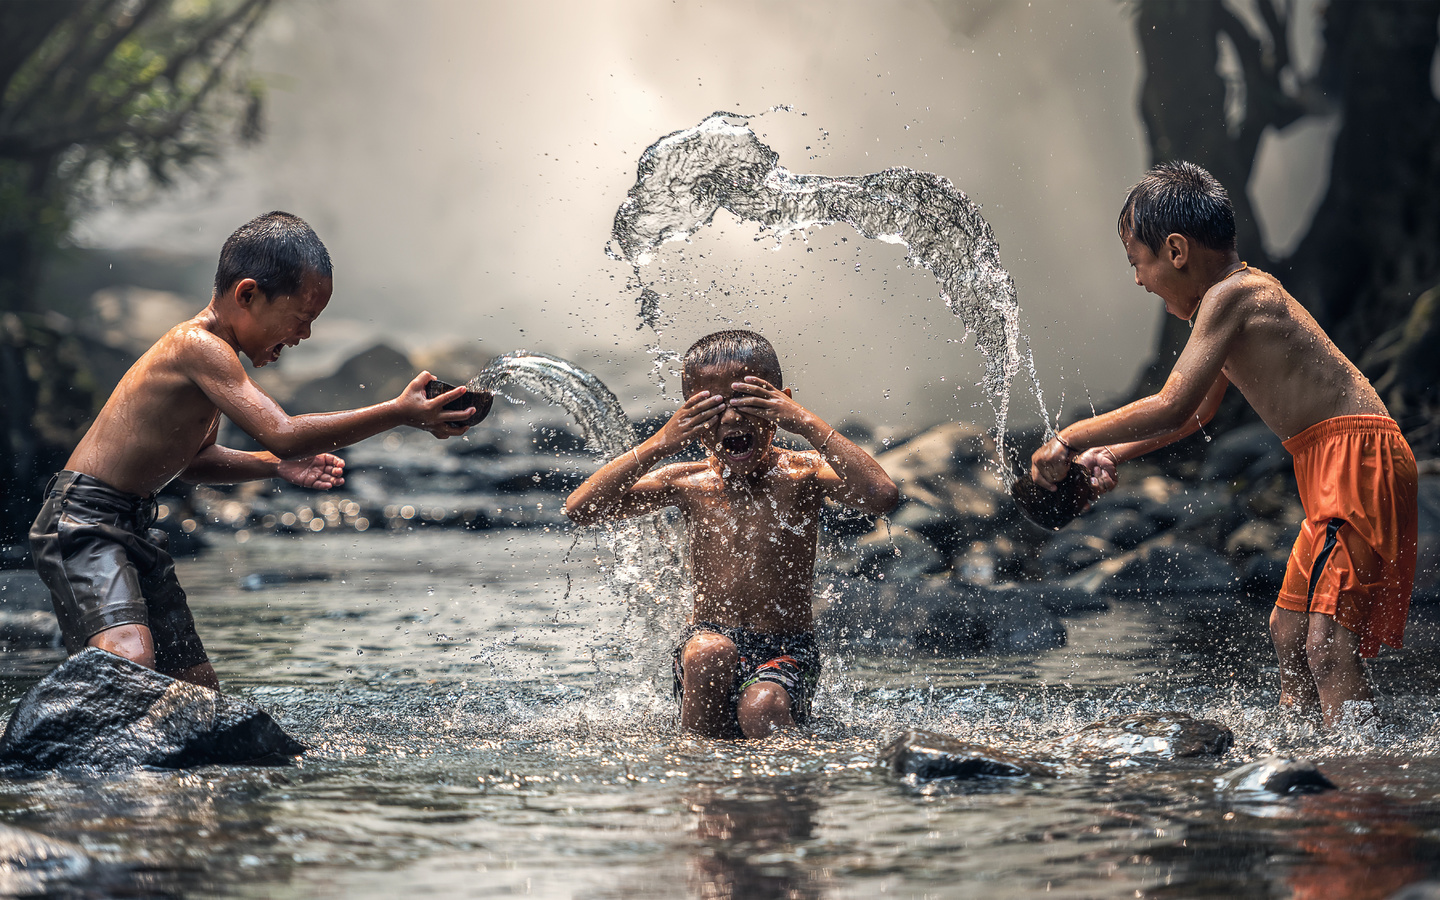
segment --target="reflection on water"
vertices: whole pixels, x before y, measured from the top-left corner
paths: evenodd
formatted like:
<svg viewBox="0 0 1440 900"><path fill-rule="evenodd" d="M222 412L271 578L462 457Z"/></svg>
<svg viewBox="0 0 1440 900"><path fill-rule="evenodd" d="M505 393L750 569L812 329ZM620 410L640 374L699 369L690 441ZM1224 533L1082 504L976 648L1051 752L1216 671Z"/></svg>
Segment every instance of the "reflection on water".
<svg viewBox="0 0 1440 900"><path fill-rule="evenodd" d="M636 625L628 602L610 592L590 561L605 550L566 534L515 530L476 535L439 531L256 538L181 564L203 634L226 686L267 708L315 749L297 768L137 772L92 779L60 775L0 784L0 822L75 843L91 857L88 875L45 874L57 896L391 897L395 896L716 897L1062 897L1384 897L1400 884L1440 875L1440 731L1435 724L1436 655L1422 649L1387 655L1379 663L1388 724L1366 735L1335 737L1277 713L1263 608L1235 598L1167 604L1117 603L1112 611L1068 618L1070 645L1038 656L902 659L841 651L830 657L810 728L756 744L679 736L664 676L665 646ZM1059 761L1059 776L924 790L904 787L872 764L877 749L904 727L930 728L1025 755L1053 758L1058 739L1103 716L1165 707L1219 719L1236 731L1236 747L1223 761ZM1342 790L1324 795L1236 803L1215 794L1213 777L1254 757L1275 751L1313 756ZM251 571L320 570L332 577L246 592L239 583ZM29 681L8 683L13 698Z"/></svg>

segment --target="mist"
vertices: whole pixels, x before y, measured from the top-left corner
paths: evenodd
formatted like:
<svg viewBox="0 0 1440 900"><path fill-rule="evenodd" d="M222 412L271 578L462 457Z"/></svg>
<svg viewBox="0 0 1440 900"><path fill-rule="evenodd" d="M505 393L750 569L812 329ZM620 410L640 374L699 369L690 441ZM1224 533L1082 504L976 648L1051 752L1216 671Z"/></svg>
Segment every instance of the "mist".
<svg viewBox="0 0 1440 900"><path fill-rule="evenodd" d="M855 418L905 431L945 419L992 420L979 388L980 354L939 299L934 278L906 266L900 249L834 226L777 242L723 212L688 244L669 244L645 277L663 277L667 294L661 328L640 330L631 269L604 254L612 220L647 145L720 109L750 116L786 104L751 123L790 171L849 176L901 165L942 174L981 205L1018 287L1022 321L1051 412L1110 401L1127 389L1151 352L1162 304L1134 285L1113 225L1121 202L1148 162L1135 102L1139 60L1127 8L1118 2L827 3L489 3L304 0L277 8L252 48L252 69L269 89L266 138L218 161L185 185L144 206L107 206L81 222L79 242L106 248L155 247L212 257L235 226L274 207L305 216L327 243L335 264L335 296L309 342L285 357L281 372L312 375L381 339L407 352L460 343L498 354L518 347L558 354L590 369L615 390L632 414L668 408L678 387L666 359L709 330L754 327L774 341L798 399L832 422ZM1295 239L1322 189L1331 129L1311 121L1271 137L1252 186L1271 245ZM1024 376L1016 381L1012 421L1039 419ZM471 372L436 372L452 382Z"/></svg>

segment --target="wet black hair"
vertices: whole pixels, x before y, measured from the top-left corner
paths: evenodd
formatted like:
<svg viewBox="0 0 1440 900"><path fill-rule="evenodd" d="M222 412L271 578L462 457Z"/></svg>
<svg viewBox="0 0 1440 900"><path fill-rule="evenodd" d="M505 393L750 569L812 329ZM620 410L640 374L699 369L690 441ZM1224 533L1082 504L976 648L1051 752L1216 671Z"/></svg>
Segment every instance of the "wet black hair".
<svg viewBox="0 0 1440 900"><path fill-rule="evenodd" d="M264 295L270 299L298 292L305 274L311 271L324 278L332 278L332 266L328 251L310 226L298 216L282 211L273 211L257 217L238 228L226 241L221 250L213 287L217 297L245 278L253 278Z"/></svg>
<svg viewBox="0 0 1440 900"><path fill-rule="evenodd" d="M766 338L752 331L735 329L716 332L703 336L688 349L683 357L682 382L688 385L692 373L699 369L730 364L742 364L777 388L783 388L781 367L774 347Z"/></svg>
<svg viewBox="0 0 1440 900"><path fill-rule="evenodd" d="M1131 188L1117 221L1117 230L1123 238L1128 233L1158 255L1168 235L1176 233L1215 250L1235 249L1235 218L1228 192L1207 170L1191 162L1174 161L1154 165L1142 180Z"/></svg>

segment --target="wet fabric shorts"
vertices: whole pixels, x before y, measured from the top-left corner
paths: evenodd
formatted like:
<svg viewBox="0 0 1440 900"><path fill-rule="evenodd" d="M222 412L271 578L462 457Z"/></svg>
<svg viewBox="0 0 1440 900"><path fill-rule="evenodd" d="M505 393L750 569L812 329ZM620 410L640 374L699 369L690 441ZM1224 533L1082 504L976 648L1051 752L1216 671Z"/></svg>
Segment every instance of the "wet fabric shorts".
<svg viewBox="0 0 1440 900"><path fill-rule="evenodd" d="M738 730L737 706L741 696L750 686L763 682L775 684L785 689L790 698L791 714L797 723L803 723L809 716L811 702L819 679L821 664L814 633L775 634L763 633L698 621L690 626L672 653L674 692L677 701L683 697L683 651L687 643L697 634L704 632L716 633L732 641L739 652L740 660L738 671L730 692L731 716Z"/></svg>
<svg viewBox="0 0 1440 900"><path fill-rule="evenodd" d="M1277 605L1290 611L1326 613L1359 637L1361 656L1374 657L1381 644L1401 648L1416 566L1418 527L1417 472L1414 456L1394 420L1383 416L1344 416L1322 421L1283 443L1293 459L1305 519L1291 554Z"/></svg>
<svg viewBox="0 0 1440 900"><path fill-rule="evenodd" d="M196 632L185 594L175 576L173 560L163 547L163 532L151 528L155 517L155 500L120 491L93 477L64 470L53 479L29 536L36 569L50 591L52 602L68 652L77 653L98 632L123 624L146 625L153 634L157 671L175 673L207 661L206 653Z"/></svg>

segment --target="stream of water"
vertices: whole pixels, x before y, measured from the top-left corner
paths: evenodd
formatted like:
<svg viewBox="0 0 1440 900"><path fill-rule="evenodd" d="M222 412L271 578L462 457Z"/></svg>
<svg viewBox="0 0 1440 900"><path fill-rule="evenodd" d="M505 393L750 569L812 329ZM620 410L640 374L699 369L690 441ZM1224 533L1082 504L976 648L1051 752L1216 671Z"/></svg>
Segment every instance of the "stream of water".
<svg viewBox="0 0 1440 900"><path fill-rule="evenodd" d="M312 748L298 767L139 771L98 778L60 775L0 783L0 821L80 844L93 860L83 875L0 870L0 892L55 896L292 897L1035 897L1384 897L1402 884L1440 875L1440 771L1435 627L1419 616L1407 651L1381 656L1373 670L1387 694L1383 729L1338 739L1277 715L1262 604L1225 619L1202 599L1162 605L1133 602L1068 619L1069 646L1032 657L888 658L841 648L829 654L814 721L806 730L761 742L709 741L677 733L662 639L645 637L631 604L595 573L610 551L591 537L538 529L473 533L431 530L258 537L179 564L202 632L226 687L267 708ZM928 789L906 786L873 763L878 749L904 727L928 727L1023 754L1041 755L1061 737L1106 714L1167 707L1218 719L1236 730L1236 747L1221 761L1069 761L1056 777ZM1342 790L1259 803L1218 796L1212 778L1257 755L1275 751L1313 756ZM255 592L240 589L241 577L266 570L316 578ZM6 684L12 698L58 659L50 656Z"/></svg>

